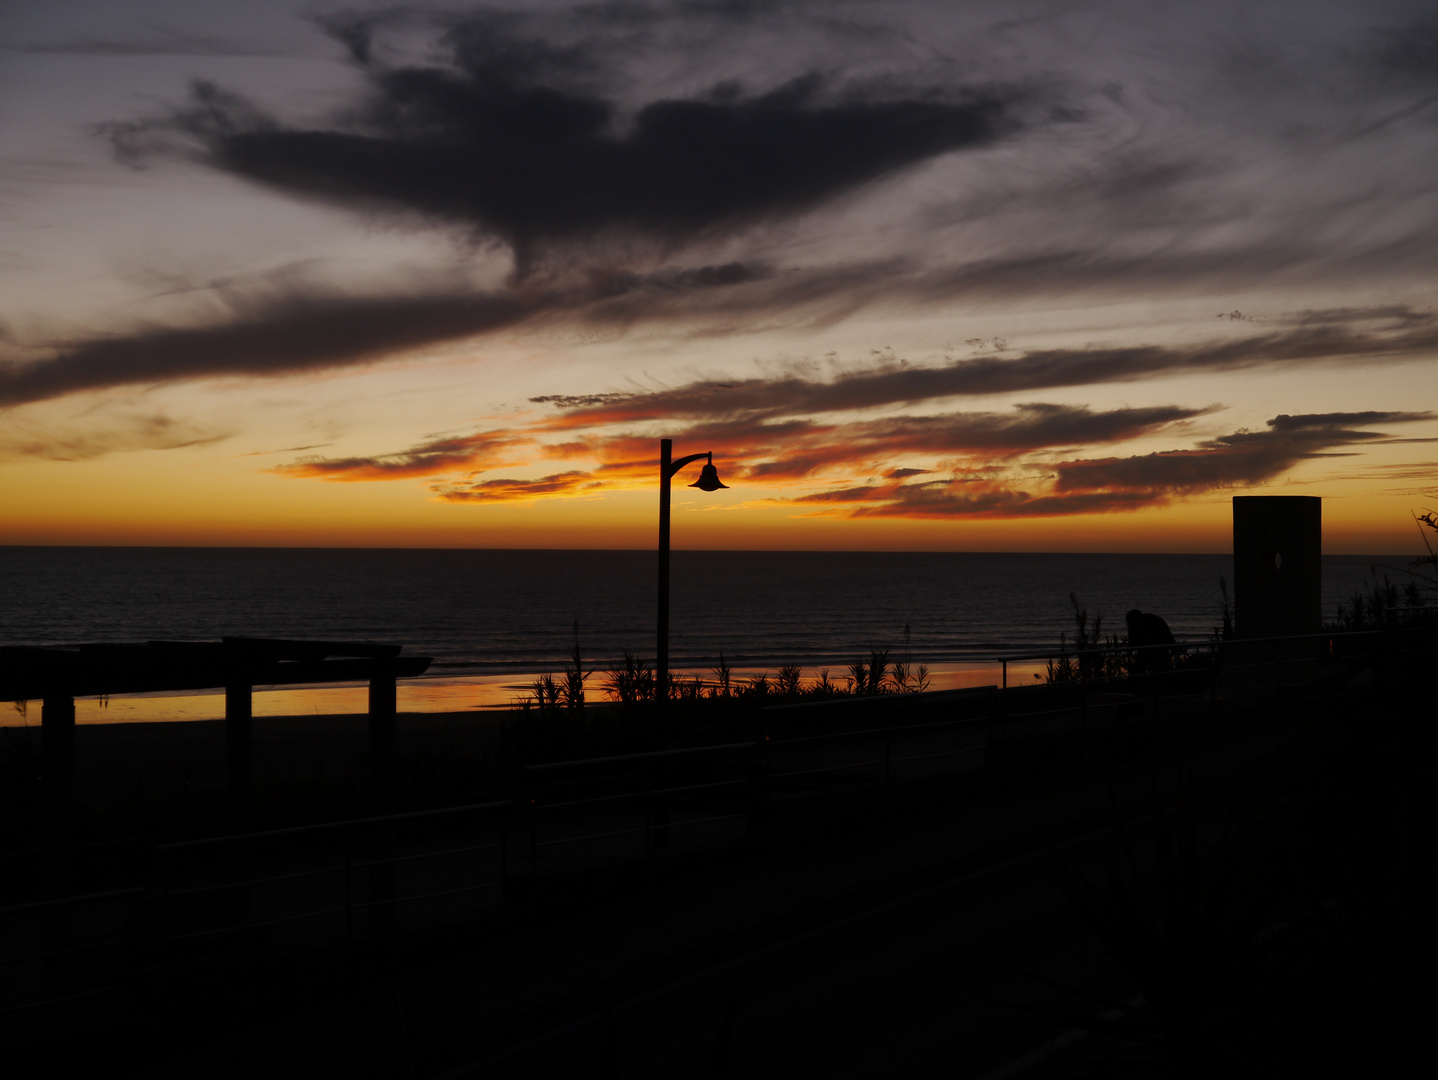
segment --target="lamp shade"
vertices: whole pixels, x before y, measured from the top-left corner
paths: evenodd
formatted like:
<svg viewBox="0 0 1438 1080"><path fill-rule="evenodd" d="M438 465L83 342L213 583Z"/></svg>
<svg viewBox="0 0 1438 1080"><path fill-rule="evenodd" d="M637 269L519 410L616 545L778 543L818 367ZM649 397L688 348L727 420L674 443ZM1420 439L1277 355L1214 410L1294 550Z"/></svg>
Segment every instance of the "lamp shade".
<svg viewBox="0 0 1438 1080"><path fill-rule="evenodd" d="M710 462L703 466L698 480L687 486L698 488L705 491L713 491L719 489L727 489L727 485L725 485L718 479L716 467Z"/></svg>

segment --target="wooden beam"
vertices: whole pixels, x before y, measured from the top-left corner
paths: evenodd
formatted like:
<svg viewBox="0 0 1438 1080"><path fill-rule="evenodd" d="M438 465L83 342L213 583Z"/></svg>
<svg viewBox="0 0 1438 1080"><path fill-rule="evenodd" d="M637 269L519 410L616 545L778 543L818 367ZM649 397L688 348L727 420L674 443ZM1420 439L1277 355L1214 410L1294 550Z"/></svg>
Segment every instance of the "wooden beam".
<svg viewBox="0 0 1438 1080"><path fill-rule="evenodd" d="M0 701L37 699L61 679L74 696L158 692L222 687L228 684L234 661L215 643L188 643L196 648L177 649L166 646L112 649L88 646L80 651L0 647ZM246 660L252 685L267 685L367 681L377 661L366 657L307 661ZM425 672L431 661L426 657L398 657L383 661L392 666L395 677L413 677Z"/></svg>

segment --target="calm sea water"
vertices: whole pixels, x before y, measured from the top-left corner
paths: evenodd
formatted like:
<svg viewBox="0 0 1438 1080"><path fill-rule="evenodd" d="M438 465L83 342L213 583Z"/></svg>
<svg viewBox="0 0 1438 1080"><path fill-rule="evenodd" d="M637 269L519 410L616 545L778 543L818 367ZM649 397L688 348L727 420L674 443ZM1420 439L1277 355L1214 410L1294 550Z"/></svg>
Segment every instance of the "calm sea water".
<svg viewBox="0 0 1438 1080"><path fill-rule="evenodd" d="M0 547L0 645L213 638L234 635L402 642L407 653L434 656L434 675L555 671L568 652L576 619L585 656L600 668L629 650L653 658L656 560L653 552L603 551L48 548ZM1118 632L1125 612L1135 607L1163 615L1180 641L1206 637L1220 617L1220 576L1232 580L1231 557L1216 555L706 552L679 551L672 562L671 662L676 669L706 669L723 653L734 666L761 667L792 663L841 667L876 645L900 648L908 626L913 659L931 663L963 661L1050 648L1072 627L1071 593ZM1330 614L1368 579L1370 564L1394 561L1383 557L1329 556L1324 559L1324 611Z"/></svg>

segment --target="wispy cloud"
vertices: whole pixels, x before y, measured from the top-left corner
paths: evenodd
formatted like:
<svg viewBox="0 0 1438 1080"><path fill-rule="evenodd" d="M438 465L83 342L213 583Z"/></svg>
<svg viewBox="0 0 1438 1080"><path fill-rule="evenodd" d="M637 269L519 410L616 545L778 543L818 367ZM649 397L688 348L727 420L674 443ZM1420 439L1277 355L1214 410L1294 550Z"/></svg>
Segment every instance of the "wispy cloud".
<svg viewBox="0 0 1438 1080"><path fill-rule="evenodd" d="M276 293L226 293L232 314L223 320L193 327L152 327L53 344L31 360L0 360L0 408L98 389L232 376L268 377L369 364L408 350L533 325L595 327L641 318L657 322L759 319L803 305L790 294L776 300L770 274L763 266L729 263L649 272L594 272L565 286L389 295L353 295L304 290ZM928 365L895 361L821 378L798 372L747 378L698 379L666 390L537 395L532 401L553 406L575 427L663 418L764 417L914 403L949 397L1025 392L1280 365L1289 367L1406 362L1438 353L1438 315L1405 307L1305 312L1253 325L1253 332L1189 344L1019 350Z"/></svg>
<svg viewBox="0 0 1438 1080"><path fill-rule="evenodd" d="M486 502L580 495L653 482L655 436L646 426L664 420L664 432L692 447L714 449L725 475L813 513L854 517L1030 517L1118 511L1163 504L1174 498L1273 481L1305 459L1353 453L1370 444L1404 442L1380 428L1438 420L1427 411L1369 411L1275 416L1260 431L1235 431L1162 452L1128 456L1094 457L1093 449L1145 438L1187 439L1194 423L1222 407L1169 405L1104 409L1048 402L1025 402L1004 410L906 411L939 400L1024 387L1114 381L1214 367L1334 360L1365 335L1395 356L1411 356L1434 331L1432 317L1399 308L1374 311L1309 312L1268 320L1282 327L1230 342L1188 347L1045 351L1009 358L979 357L928 369L888 360L823 379L795 372L738 380L700 380L668 390L539 396L532 401L553 411L506 430L431 441L398 453L363 458L309 459L276 470L293 476L373 480L425 475L441 477L431 489L444 500ZM597 460L598 466L527 479L484 479L482 473L521 462ZM502 467L493 461L494 454L510 455Z"/></svg>
<svg viewBox="0 0 1438 1080"><path fill-rule="evenodd" d="M267 456L283 453L298 453L308 450L321 449L332 444L325 443L321 444L310 444L273 450L250 451L232 456L237 458Z"/></svg>
<svg viewBox="0 0 1438 1080"><path fill-rule="evenodd" d="M235 314L224 322L189 328L160 327L60 344L40 359L0 363L0 408L86 391L124 385L155 384L220 376L270 376L366 363L403 350L514 325L543 308L548 298L501 294L466 294L372 297L303 294L234 299Z"/></svg>
<svg viewBox="0 0 1438 1080"><path fill-rule="evenodd" d="M142 413L109 410L80 420L48 423L42 427L24 424L11 424L0 430L0 461L22 458L35 458L54 461L85 461L114 454L142 450L173 450L211 445L231 437L234 431L206 428L189 421L175 418L162 411Z"/></svg>
<svg viewBox="0 0 1438 1080"><path fill-rule="evenodd" d="M1127 491L1162 497L1269 480L1293 467L1298 461L1385 439L1383 432L1362 429L1354 425L1399 424L1433 420L1436 414L1428 412L1369 412L1274 416L1263 431L1234 433L1201 443L1196 449L1117 459L1062 462L1057 468L1057 491Z"/></svg>
<svg viewBox="0 0 1438 1080"><path fill-rule="evenodd" d="M1304 367L1360 359L1364 362L1412 360L1438 352L1438 316L1402 308L1373 311L1349 310L1303 313L1285 318L1283 328L1188 345L1073 348L1016 351L1008 355L957 359L937 367L896 362L822 378L795 373L743 379L701 379L667 390L536 396L532 401L560 408L569 423L580 426L674 417L753 418L909 404L950 397L1027 392L1054 388L1130 382L1164 376L1278 366Z"/></svg>
<svg viewBox="0 0 1438 1080"><path fill-rule="evenodd" d="M1277 416L1260 432L1237 432L1202 442L1192 448L1119 458L1062 460L1048 467L1004 470L982 468L931 481L858 486L801 496L794 502L829 507L823 512L855 517L947 518L968 517L1041 517L1130 510L1167 503L1176 497L1260 484L1274 480L1303 459L1345 453L1351 448L1383 441L1386 434L1353 425L1392 425L1434 420L1438 415L1430 412L1367 412Z"/></svg>
<svg viewBox="0 0 1438 1080"><path fill-rule="evenodd" d="M205 57L270 57L287 55L291 50L273 48L232 38L154 29L147 34L128 36L102 36L83 34L39 40L6 42L0 47L24 54L51 55L71 55L91 57L123 57L178 56Z"/></svg>
<svg viewBox="0 0 1438 1080"><path fill-rule="evenodd" d="M525 501L539 498L590 494L605 486L605 482L586 471L568 471L531 480L511 479L492 479L467 483L457 482L434 485L432 489L442 500L452 502L504 502Z"/></svg>
<svg viewBox="0 0 1438 1080"><path fill-rule="evenodd" d="M1090 440L1117 439L1163 426L1156 414L1144 425L1081 409L1031 405L1001 423L982 417L963 438L945 438L938 447L948 453L948 467L891 469L876 480L836 485L797 496L774 495L773 500L810 515L925 519L1041 517L1128 511L1165 504L1179 497L1265 484L1278 478L1303 459L1347 455L1364 446L1394 440L1376 427L1434 421L1438 415L1430 412L1378 412L1282 415L1270 419L1263 430L1234 432L1180 449L1127 457L1050 459L1036 452L1063 442L1066 425L1087 426ZM614 459L594 470L573 470L532 480L501 479L440 481L431 490L447 501L491 502L588 495L597 491L652 483L654 461L633 454L652 447L652 440L615 439L600 447ZM885 454L898 457L933 445L854 440L855 432L839 425L825 431L818 447L805 441L817 437L817 428L789 432L798 441L780 447L782 460L745 467L741 450L725 473L752 486L783 489L824 467L834 475L858 476ZM703 430L684 432L686 441L702 446ZM996 461L990 452L996 448L1007 452ZM1045 435L1044 421L1055 424Z"/></svg>
<svg viewBox="0 0 1438 1080"><path fill-rule="evenodd" d="M392 294L343 293L302 286L256 291L229 289L220 297L231 309L225 318L191 326L144 326L126 331L30 346L27 359L0 359L0 409L86 391L132 385L150 385L233 376L270 377L364 365L422 347L477 337L542 321L605 326L623 318L609 307L619 298L650 298L660 306L677 298L702 309L705 295L765 279L765 268L737 262L648 272L592 273L563 287L520 286L497 290L418 291Z"/></svg>
<svg viewBox="0 0 1438 1080"><path fill-rule="evenodd" d="M324 458L315 456L278 466L269 471L288 476L339 481L359 481L390 480L429 476L461 469L481 471L500 466L513 460L516 450L532 441L524 436L506 431L490 431L471 435L435 439L400 452L367 457Z"/></svg>

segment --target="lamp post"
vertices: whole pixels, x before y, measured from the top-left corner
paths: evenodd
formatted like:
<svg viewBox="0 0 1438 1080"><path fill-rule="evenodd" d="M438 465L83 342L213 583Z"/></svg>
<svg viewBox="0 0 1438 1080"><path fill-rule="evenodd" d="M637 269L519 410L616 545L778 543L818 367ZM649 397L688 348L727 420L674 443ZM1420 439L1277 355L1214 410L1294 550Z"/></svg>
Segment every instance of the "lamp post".
<svg viewBox="0 0 1438 1080"><path fill-rule="evenodd" d="M668 644L670 541L670 479L683 468L701 458L707 459L698 481L688 486L710 491L728 488L718 480L716 469L712 461L712 451L690 455L671 462L672 440L662 438L660 464L660 500L658 557L658 603L656 677L655 695L659 708L663 709L669 693Z"/></svg>

